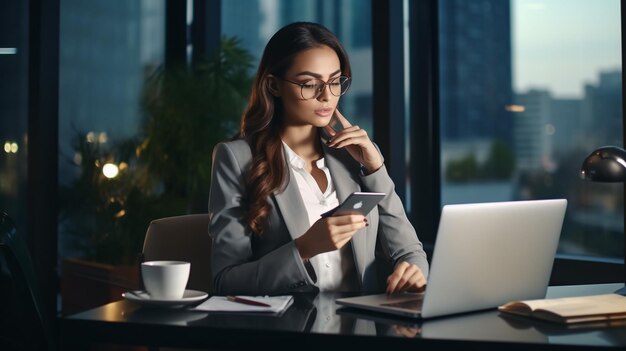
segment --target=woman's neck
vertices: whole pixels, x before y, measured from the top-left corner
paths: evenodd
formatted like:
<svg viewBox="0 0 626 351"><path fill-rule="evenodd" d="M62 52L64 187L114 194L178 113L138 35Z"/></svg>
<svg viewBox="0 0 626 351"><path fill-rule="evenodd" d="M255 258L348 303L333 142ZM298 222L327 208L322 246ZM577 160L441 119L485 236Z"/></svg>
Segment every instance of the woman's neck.
<svg viewBox="0 0 626 351"><path fill-rule="evenodd" d="M287 127L282 131L281 136L282 140L297 154L304 159L320 159L322 152L318 132L318 128L311 126L304 127Z"/></svg>

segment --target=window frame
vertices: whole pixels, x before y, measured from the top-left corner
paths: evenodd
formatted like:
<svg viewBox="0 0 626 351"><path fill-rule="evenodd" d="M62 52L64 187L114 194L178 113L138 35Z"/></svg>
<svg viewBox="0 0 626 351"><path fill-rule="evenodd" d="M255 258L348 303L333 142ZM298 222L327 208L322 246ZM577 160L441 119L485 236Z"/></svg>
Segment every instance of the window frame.
<svg viewBox="0 0 626 351"><path fill-rule="evenodd" d="M27 41L28 51L27 135L29 140L27 155L27 191L26 210L27 228L18 228L19 232L26 233L35 271L38 277L38 283L41 289L47 315L56 315L56 310L58 287L58 246L57 242L58 236L57 222L58 218L58 122L60 6L60 0L30 1L28 7L28 37Z"/></svg>

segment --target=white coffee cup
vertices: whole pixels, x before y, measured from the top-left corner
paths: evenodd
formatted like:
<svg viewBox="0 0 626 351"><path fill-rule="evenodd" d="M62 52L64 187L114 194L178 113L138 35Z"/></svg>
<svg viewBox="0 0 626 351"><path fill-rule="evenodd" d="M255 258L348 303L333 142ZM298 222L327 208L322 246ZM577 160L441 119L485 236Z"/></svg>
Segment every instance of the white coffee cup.
<svg viewBox="0 0 626 351"><path fill-rule="evenodd" d="M183 297L188 280L190 271L190 263L182 261L148 261L141 264L142 279L145 287L152 299L163 300L175 300Z"/></svg>

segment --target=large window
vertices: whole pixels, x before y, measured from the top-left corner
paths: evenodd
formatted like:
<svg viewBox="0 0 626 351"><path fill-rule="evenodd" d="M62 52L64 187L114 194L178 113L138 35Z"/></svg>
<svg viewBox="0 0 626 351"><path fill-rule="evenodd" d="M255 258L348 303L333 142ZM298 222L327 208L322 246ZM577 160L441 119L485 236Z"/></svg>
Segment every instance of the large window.
<svg viewBox="0 0 626 351"><path fill-rule="evenodd" d="M144 157L148 142L146 136L152 98L151 85L158 73L164 60L165 32L165 1L143 0L136 1L114 0L81 1L77 0L61 0L60 4L59 57L59 156L58 160L59 202L58 243L59 271L61 276L62 308L64 313L74 312L110 301L111 297L138 285L138 277L132 268L121 270L115 267L133 267L141 250L144 235L150 220L157 218L162 186L148 168Z"/></svg>
<svg viewBox="0 0 626 351"><path fill-rule="evenodd" d="M297 21L310 21L323 24L336 34L342 42L351 60L353 81L349 92L341 98L340 108L345 116L352 122L372 133L372 67L371 26L371 0L346 0L334 1L312 0L295 1L287 0L229 0L222 2L222 35L238 37L244 47L249 50L255 58L253 69L254 73L266 43L275 32L286 24Z"/></svg>
<svg viewBox="0 0 626 351"><path fill-rule="evenodd" d="M27 34L27 7L21 2L8 2L0 5L0 78L0 133L0 211L6 211L17 223L17 227L26 233L26 228L27 148L27 78L28 57Z"/></svg>
<svg viewBox="0 0 626 351"><path fill-rule="evenodd" d="M138 276L132 276L146 230L151 220L189 213L206 213L210 181L212 148L218 142L228 138L236 131L241 113L248 99L251 80L264 46L274 32L284 25L298 20L319 22L327 26L339 36L347 50L353 67L353 82L350 92L342 98L342 112L353 122L371 131L372 78L370 1L349 0L337 1L211 1L99 0L95 1L61 0L60 6L59 121L59 208L58 239L63 312L67 313L104 303L138 283ZM221 9L220 34L214 27L217 7ZM77 294L73 284L94 293Z"/></svg>
<svg viewBox="0 0 626 351"><path fill-rule="evenodd" d="M559 248L560 255L579 255L622 262L624 253L624 193L622 184L598 184L581 180L578 175L582 161L595 148L605 145L623 146L622 132L620 0L587 1L583 0L441 0L439 4L441 183L442 204L553 198L567 198L568 207Z"/></svg>
<svg viewBox="0 0 626 351"><path fill-rule="evenodd" d="M60 256L86 256L103 261L124 261L126 253L119 251L115 255L115 245L124 246L114 240L121 224L116 222L127 213L128 192L133 186L134 179L123 179L124 172L134 166L129 161L134 151L132 147L141 133L145 106L142 96L148 78L163 60L165 20L164 1L116 1L102 0L96 1L62 0L60 10L59 122L59 173L61 213L59 231L59 244ZM110 240L109 249L102 244ZM118 236L117 240L130 240ZM143 233L136 233L141 239Z"/></svg>

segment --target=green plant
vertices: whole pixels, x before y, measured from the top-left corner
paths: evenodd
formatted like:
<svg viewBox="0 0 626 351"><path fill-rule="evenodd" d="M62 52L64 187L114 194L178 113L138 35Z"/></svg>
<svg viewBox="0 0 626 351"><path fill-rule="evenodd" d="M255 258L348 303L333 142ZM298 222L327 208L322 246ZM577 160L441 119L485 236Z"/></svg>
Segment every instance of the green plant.
<svg viewBox="0 0 626 351"><path fill-rule="evenodd" d="M508 179L513 175L515 168L515 155L509 146L501 140L495 140L492 144L490 150L489 155L483 166L482 172L484 176L499 180Z"/></svg>
<svg viewBox="0 0 626 351"><path fill-rule="evenodd" d="M77 132L73 142L75 155L72 159L78 169L78 176L69 184L60 186L60 233L71 249L79 251L84 258L110 264L132 264L141 250L146 229L151 220L162 217L206 211L214 145L234 134L251 86L250 70L252 59L251 54L240 48L237 39L222 38L221 46L212 58L201 61L193 67L159 68L146 80L141 105L144 112L142 133L138 138L111 142L99 142L93 135ZM103 167L108 163L118 166L119 172L115 177L105 177Z"/></svg>
<svg viewBox="0 0 626 351"><path fill-rule="evenodd" d="M191 68L181 67L170 69L160 69L148 80L143 99L143 104L147 119L145 125L145 139L141 147L141 156L146 160L150 172L162 180L165 191L187 199L187 208L189 212L206 212L212 160L212 150L215 144L234 134L238 127L237 122L240 117L248 97L251 81L249 70L253 58L248 52L240 48L237 39L223 38L221 48L210 60L202 61Z"/></svg>
<svg viewBox="0 0 626 351"><path fill-rule="evenodd" d="M461 183L473 181L488 181L496 180L500 181L510 179L514 173L515 167L515 156L513 152L507 144L499 140L494 140L491 144L487 158L482 164L478 161L474 153L471 152L458 159L452 159L447 162L445 177L446 181Z"/></svg>

